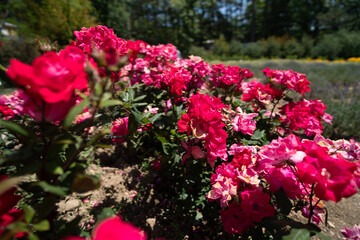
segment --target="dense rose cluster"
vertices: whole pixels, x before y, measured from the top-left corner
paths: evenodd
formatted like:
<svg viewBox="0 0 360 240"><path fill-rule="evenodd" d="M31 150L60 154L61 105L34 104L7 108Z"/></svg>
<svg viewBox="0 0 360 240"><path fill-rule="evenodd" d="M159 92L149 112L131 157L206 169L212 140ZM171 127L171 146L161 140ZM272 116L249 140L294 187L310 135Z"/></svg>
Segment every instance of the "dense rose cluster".
<svg viewBox="0 0 360 240"><path fill-rule="evenodd" d="M237 110L238 113L236 115L233 120L232 124L234 131L240 131L244 134L253 135L254 132L256 128L256 122L253 118L259 115L257 113L253 113L249 114L243 113L240 107L238 107Z"/></svg>
<svg viewBox="0 0 360 240"><path fill-rule="evenodd" d="M209 64L205 62L204 62L202 58L197 56L189 56L189 59L179 59L175 64L182 66L188 70L192 75L192 77L189 83L188 87L189 89L194 88L199 89L203 88L206 80L207 76L211 75L212 70Z"/></svg>
<svg viewBox="0 0 360 240"><path fill-rule="evenodd" d="M243 94L241 100L252 103L254 107L262 109L266 107L269 104L275 99L280 99L283 95L282 91L278 89L273 88L270 84L264 85L261 83L254 80L253 81L242 84L242 88Z"/></svg>
<svg viewBox="0 0 360 240"><path fill-rule="evenodd" d="M249 71L249 69L241 69L240 67L236 66L227 66L227 67L222 64L218 64L216 65L212 65L212 70L213 68L212 74L210 78L215 87L222 88L228 88L231 86L235 86L238 91L241 89L241 84L244 80L252 77L253 75L254 74Z"/></svg>
<svg viewBox="0 0 360 240"><path fill-rule="evenodd" d="M357 192L359 177L357 173L359 166L359 159L357 153L359 144L355 144L347 141L338 144L337 152L324 146L334 147L334 143L320 136L316 137L315 141L305 140L300 141L295 135L291 134L287 137L274 140L268 145L263 146L258 152L255 146L245 146L234 144L229 152L229 156L233 156L231 163L223 163L217 167L215 173L211 176L212 189L207 196L210 201L219 200L222 208L221 215L225 230L230 233L241 233L263 218L274 214L274 210L269 203L270 196L262 192L259 184L262 176L269 186L270 192L274 193L282 189L291 200L308 199L309 193L313 191L313 205L316 199L337 202L344 198L349 197ZM310 207L312 221L317 224L323 221L324 209L318 204L314 206L309 202L300 210L305 217L310 217ZM260 212L250 212L253 202L247 202L261 195L255 202L265 209ZM254 193L245 189L259 188ZM351 150L351 154L346 153L346 148ZM357 156L355 162L350 156ZM235 219L241 215L241 221ZM348 157L346 160L342 154ZM260 206L256 205L256 210Z"/></svg>
<svg viewBox="0 0 360 240"><path fill-rule="evenodd" d="M310 92L310 88L309 87L310 83L307 79L305 74L298 73L291 70L280 70L274 69L276 70L270 70L270 68L267 68L262 71L268 77L272 79L270 80L276 83L276 84L280 84L284 85L289 89L293 90L304 95L306 92Z"/></svg>
<svg viewBox="0 0 360 240"><path fill-rule="evenodd" d="M304 160L296 165L297 169L297 176L302 183L311 184L315 184L314 192L319 199L327 201L331 200L338 203L342 198L351 196L357 192L355 183L354 182L354 172L358 166L353 162L349 162L338 155L337 158L331 157L328 153L328 148L320 146L314 142L309 140L302 140L303 150L306 154Z"/></svg>
<svg viewBox="0 0 360 240"><path fill-rule="evenodd" d="M220 210L220 214L223 224L224 228L229 234L238 233L242 233L248 230L251 226L255 226L255 224L261 222L262 218L274 216L275 212L274 208L270 204L270 195L266 194L259 188L255 188L253 189L246 189L241 192L240 196L240 203L232 202L227 209Z"/></svg>
<svg viewBox="0 0 360 240"><path fill-rule="evenodd" d="M269 165L276 166L284 166L290 161L295 164L301 162L305 156L305 154L302 150L301 142L299 140L295 135L290 134L290 135L284 138L279 137L277 140L273 140L270 144L262 147L258 154L259 156L259 163L263 169L268 169Z"/></svg>
<svg viewBox="0 0 360 240"><path fill-rule="evenodd" d="M109 29L105 26L95 26L97 27L92 27L88 29L82 27L80 31L74 31L74 35L76 36L76 41L72 41L70 45L78 47L86 53L90 55L95 49L98 51L105 51L106 54L111 54L115 51L118 55L125 55L128 51L127 43L126 40L121 39L117 37L114 33L112 29Z"/></svg>
<svg viewBox="0 0 360 240"><path fill-rule="evenodd" d="M283 126L287 126L290 131L298 131L303 128L305 134L309 136L322 133L323 126L321 120L331 124L332 116L323 112L327 109L326 108L325 104L317 100L308 100L304 99L304 100L295 103L291 101L287 104L281 107L280 113L283 115L280 119Z"/></svg>
<svg viewBox="0 0 360 240"><path fill-rule="evenodd" d="M227 152L226 144L227 132L222 128L226 125L222 121L222 110L225 106L219 98L210 97L207 95L198 94L193 96L188 100L187 109L188 107L187 114L181 116L181 120L178 123L180 132L187 132L189 136L191 133L196 138L203 139L205 143L204 144L207 151L207 156L209 164L213 167L217 156L224 160L227 160Z"/></svg>

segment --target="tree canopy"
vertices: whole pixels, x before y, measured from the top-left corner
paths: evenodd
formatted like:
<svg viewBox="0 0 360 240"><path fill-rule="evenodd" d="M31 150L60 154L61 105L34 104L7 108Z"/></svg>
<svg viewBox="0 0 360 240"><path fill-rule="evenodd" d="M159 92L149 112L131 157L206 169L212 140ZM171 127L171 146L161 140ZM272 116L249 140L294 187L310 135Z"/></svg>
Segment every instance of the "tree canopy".
<svg viewBox="0 0 360 240"><path fill-rule="evenodd" d="M106 1L98 0L7 0L0 3L1 16L0 23L7 22L18 24L24 36L39 36L48 37L52 40L57 40L62 44L68 43L74 30L99 24L103 24L113 29L118 36L127 39L141 39L152 44L172 42L182 50L186 50L192 45L202 45L205 40L215 40L223 36L227 42L234 40L245 42L252 42L270 37L284 37L300 39L306 35L315 39L322 35L335 32L344 29L350 31L360 31L360 2L356 0L219 0L110 0Z"/></svg>

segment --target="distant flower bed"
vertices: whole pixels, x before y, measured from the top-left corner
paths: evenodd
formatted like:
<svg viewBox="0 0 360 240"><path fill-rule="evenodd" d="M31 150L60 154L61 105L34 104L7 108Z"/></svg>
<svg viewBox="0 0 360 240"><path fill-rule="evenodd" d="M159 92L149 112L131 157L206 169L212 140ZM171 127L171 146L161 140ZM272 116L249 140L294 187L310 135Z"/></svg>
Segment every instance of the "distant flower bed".
<svg viewBox="0 0 360 240"><path fill-rule="evenodd" d="M342 59L337 59L332 61L324 59L319 59L321 58L314 59L308 58L307 61L314 62L332 62L337 63L354 62L360 62L360 57L354 57L350 58L346 59L348 60Z"/></svg>

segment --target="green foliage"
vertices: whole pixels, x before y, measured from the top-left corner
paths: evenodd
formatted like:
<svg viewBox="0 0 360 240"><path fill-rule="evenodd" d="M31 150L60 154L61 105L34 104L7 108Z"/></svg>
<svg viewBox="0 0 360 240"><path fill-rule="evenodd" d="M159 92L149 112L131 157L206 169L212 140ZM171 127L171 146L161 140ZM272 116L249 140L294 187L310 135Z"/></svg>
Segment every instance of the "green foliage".
<svg viewBox="0 0 360 240"><path fill-rule="evenodd" d="M232 40L229 45L229 55L232 56L239 56L243 55L243 47L241 42L240 41Z"/></svg>
<svg viewBox="0 0 360 240"><path fill-rule="evenodd" d="M43 0L39 1L31 0L21 0L19 1L10 1L9 12L10 10L10 17L14 23L20 26L20 33L27 37L47 37L53 41L58 41L61 45L69 43L73 36L73 31L78 30L82 27L88 27L96 25L96 19L90 15L92 8L91 2L88 0Z"/></svg>
<svg viewBox="0 0 360 240"><path fill-rule="evenodd" d="M229 53L229 45L227 41L225 39L223 35L221 35L219 39L215 40L213 48L213 54L220 56L228 55Z"/></svg>
<svg viewBox="0 0 360 240"><path fill-rule="evenodd" d="M0 64L7 68L9 64L10 59L17 59L28 64L30 64L36 57L40 55L40 54L36 47L36 41L29 39L4 39L0 48ZM10 87L14 85L8 78L4 71L0 70L0 75L1 87Z"/></svg>
<svg viewBox="0 0 360 240"><path fill-rule="evenodd" d="M199 56L203 58L206 58L209 54L207 50L203 47L193 46L191 46L189 50L189 55Z"/></svg>
<svg viewBox="0 0 360 240"><path fill-rule="evenodd" d="M282 239L285 240L306 240L310 239L310 232L306 229L298 229L294 228L290 231L292 232L288 235L283 237Z"/></svg>
<svg viewBox="0 0 360 240"><path fill-rule="evenodd" d="M304 57L311 56L312 51L314 42L312 38L307 35L303 35L302 39L301 37L301 41L300 43L303 48L303 55L299 56L301 57Z"/></svg>
<svg viewBox="0 0 360 240"><path fill-rule="evenodd" d="M274 37L271 37L261 43L263 44L265 50L264 52L264 56L268 58L279 58L281 55L281 43L278 39Z"/></svg>
<svg viewBox="0 0 360 240"><path fill-rule="evenodd" d="M257 42L255 43L250 43L245 46L244 51L244 55L248 56L252 58L260 58L264 53L266 49L264 47L261 43Z"/></svg>
<svg viewBox="0 0 360 240"><path fill-rule="evenodd" d="M347 58L360 56L360 44L358 40L360 36L360 32L350 32L343 30L338 32L329 34L325 34L316 45L314 49L314 53L313 53L315 57L323 56L328 59L333 60L337 58L343 58L347 59Z"/></svg>
<svg viewBox="0 0 360 240"><path fill-rule="evenodd" d="M305 49L299 42L294 39L289 39L291 40L287 40L283 45L282 52L282 57L293 56L295 57L293 58L298 58L304 56Z"/></svg>
<svg viewBox="0 0 360 240"><path fill-rule="evenodd" d="M99 0L91 0L93 6L93 10L98 20L101 24L113 29L117 36L127 39L131 37L130 24L130 14L131 12L129 6L132 1L124 0L110 0L105 1Z"/></svg>

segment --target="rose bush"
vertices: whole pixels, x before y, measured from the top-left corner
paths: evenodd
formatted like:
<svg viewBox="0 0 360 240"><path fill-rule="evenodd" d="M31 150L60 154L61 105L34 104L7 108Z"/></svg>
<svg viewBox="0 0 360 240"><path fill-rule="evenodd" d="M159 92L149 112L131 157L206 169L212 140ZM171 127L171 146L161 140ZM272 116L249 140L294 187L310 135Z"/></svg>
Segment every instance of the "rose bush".
<svg viewBox="0 0 360 240"><path fill-rule="evenodd" d="M113 144L141 161L143 173L138 195L134 199L135 207L144 206L150 191L162 209L156 216L163 229L162 236L177 239L187 235L194 239L220 237L228 238L278 239L288 234L297 234L296 228L303 228L304 237L319 234L321 230L317 225L325 221L326 210L323 201L338 201L357 193L360 183L360 144L352 140L330 140L321 136L324 124L331 124L332 117L325 113L327 107L319 100L304 99L305 93L310 91L309 82L305 75L288 70L264 70L267 81L262 83L251 79L253 75L250 71L236 66L210 65L199 57L191 56L187 59L177 59L177 49L172 44L153 46L141 41L128 41L118 38L111 29L101 26L75 32L76 40L59 53L48 52L36 59L31 66L12 59L6 73L19 88L11 96L0 96L0 113L3 118L0 130L5 139L1 144L2 157L0 172L11 176L0 191L9 201L0 201L1 225L0 233L5 239L26 236L32 239L144 239L148 236L154 238L151 232L146 233L120 219L118 211L103 209L92 232L80 225L77 218L66 224L58 218L57 205L65 197L97 189L102 184L99 176L88 174L86 168L95 160L88 157L90 152ZM291 211L300 211L307 221L297 223L289 218ZM345 234L353 236L352 230L347 229ZM15 184L20 188L15 195ZM122 212L129 220L132 216Z"/></svg>

